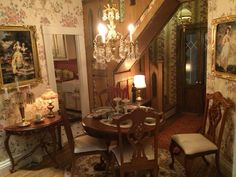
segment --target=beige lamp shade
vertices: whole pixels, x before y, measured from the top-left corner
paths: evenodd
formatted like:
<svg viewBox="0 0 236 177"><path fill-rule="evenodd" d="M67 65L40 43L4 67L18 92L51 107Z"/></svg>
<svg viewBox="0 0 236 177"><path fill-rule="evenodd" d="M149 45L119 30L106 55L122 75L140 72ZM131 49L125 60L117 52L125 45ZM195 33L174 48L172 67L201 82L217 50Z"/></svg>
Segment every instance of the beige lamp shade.
<svg viewBox="0 0 236 177"><path fill-rule="evenodd" d="M145 76L143 75L135 75L134 78L134 83L135 87L139 89L146 88Z"/></svg>

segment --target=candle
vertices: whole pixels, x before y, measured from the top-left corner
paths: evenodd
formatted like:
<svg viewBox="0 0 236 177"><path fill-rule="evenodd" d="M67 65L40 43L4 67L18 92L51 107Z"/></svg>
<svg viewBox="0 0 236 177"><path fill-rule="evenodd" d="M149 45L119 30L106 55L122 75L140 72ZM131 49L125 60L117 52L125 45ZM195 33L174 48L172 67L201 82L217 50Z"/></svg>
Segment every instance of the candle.
<svg viewBox="0 0 236 177"><path fill-rule="evenodd" d="M101 35L102 39L102 43L105 43L107 31L108 31L106 26L105 25L100 23L98 26L98 30L100 35Z"/></svg>
<svg viewBox="0 0 236 177"><path fill-rule="evenodd" d="M105 34L102 34L102 42L105 43Z"/></svg>
<svg viewBox="0 0 236 177"><path fill-rule="evenodd" d="M7 100L9 99L8 89L6 88L4 88L5 93L4 94L4 99Z"/></svg>
<svg viewBox="0 0 236 177"><path fill-rule="evenodd" d="M134 29L134 25L132 24L131 23L128 27L128 29L130 33L129 34L130 38L130 42L134 41L133 40L132 36Z"/></svg>
<svg viewBox="0 0 236 177"><path fill-rule="evenodd" d="M130 31L130 42L132 42L132 33Z"/></svg>

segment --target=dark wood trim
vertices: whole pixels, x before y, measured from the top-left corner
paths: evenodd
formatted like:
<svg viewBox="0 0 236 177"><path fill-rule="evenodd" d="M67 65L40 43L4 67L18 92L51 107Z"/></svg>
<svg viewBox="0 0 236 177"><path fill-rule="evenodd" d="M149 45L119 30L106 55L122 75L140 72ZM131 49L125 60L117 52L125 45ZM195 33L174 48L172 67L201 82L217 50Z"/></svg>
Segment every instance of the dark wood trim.
<svg viewBox="0 0 236 177"><path fill-rule="evenodd" d="M180 4L180 2L176 0L165 0L161 5L160 7L154 15L146 27L138 37L137 39L139 42L140 53L143 53L149 45L152 40L158 35L163 28L169 21L178 8Z"/></svg>
<svg viewBox="0 0 236 177"><path fill-rule="evenodd" d="M162 112L163 110L163 98L164 88L163 84L164 76L163 74L164 70L163 71L164 67L164 60L157 60L157 69L158 67L157 74L157 95L158 105L157 103L158 107L158 111Z"/></svg>
<svg viewBox="0 0 236 177"><path fill-rule="evenodd" d="M177 68L176 72L176 90L177 98L176 96L177 102L176 109L177 113L179 113L183 111L184 97L184 91L185 79L182 78L185 78L185 65L184 54L181 50L181 48L184 48L185 39L183 35L185 34L185 33L182 26L177 26L176 47L177 45L176 51L177 55L176 68ZM207 25L206 23L198 23L194 24L191 24L186 26L185 28L190 30L199 29L199 31L206 31ZM206 60L205 62L205 68L203 68L201 70L201 74L205 73L204 69L206 70ZM200 46L203 39L204 40L200 35L199 37L201 41L199 44ZM199 57L202 56L202 52L204 52L205 51L201 51L199 54ZM205 74L205 79L202 81L204 85L206 80L206 76ZM199 76L199 78L202 78L202 76ZM201 45L200 47L203 49Z"/></svg>
<svg viewBox="0 0 236 177"><path fill-rule="evenodd" d="M157 11L149 22L146 27L137 38L137 40L139 43L139 49L141 56L143 55L145 51L149 46L149 45L154 38L159 34L164 27L169 21L177 10L180 5L180 2L177 0L165 0L161 5ZM125 59L124 58L117 66L114 71L115 74L117 74L120 67L125 61ZM131 66L132 67L136 62Z"/></svg>

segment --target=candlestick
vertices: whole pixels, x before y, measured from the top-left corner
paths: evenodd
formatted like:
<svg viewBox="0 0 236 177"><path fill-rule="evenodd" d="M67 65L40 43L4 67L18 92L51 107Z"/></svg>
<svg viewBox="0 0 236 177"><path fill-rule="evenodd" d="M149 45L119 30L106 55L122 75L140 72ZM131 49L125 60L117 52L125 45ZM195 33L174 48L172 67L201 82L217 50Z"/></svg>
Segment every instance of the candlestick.
<svg viewBox="0 0 236 177"><path fill-rule="evenodd" d="M16 77L15 76L16 86L18 93L20 91L19 86L18 78Z"/></svg>
<svg viewBox="0 0 236 177"><path fill-rule="evenodd" d="M124 113L127 114L128 110L127 109L127 105L130 101L130 100L126 98L121 101L124 103L124 108L123 106L124 109Z"/></svg>
<svg viewBox="0 0 236 177"><path fill-rule="evenodd" d="M116 105L115 109L117 114L118 114L120 110L119 103L121 100L121 98L120 97L116 97L113 99L116 103Z"/></svg>
<svg viewBox="0 0 236 177"><path fill-rule="evenodd" d="M4 88L5 93L4 94L4 99L7 100L9 99L8 89L6 88Z"/></svg>
<svg viewBox="0 0 236 177"><path fill-rule="evenodd" d="M102 34L102 42L105 43L105 34Z"/></svg>

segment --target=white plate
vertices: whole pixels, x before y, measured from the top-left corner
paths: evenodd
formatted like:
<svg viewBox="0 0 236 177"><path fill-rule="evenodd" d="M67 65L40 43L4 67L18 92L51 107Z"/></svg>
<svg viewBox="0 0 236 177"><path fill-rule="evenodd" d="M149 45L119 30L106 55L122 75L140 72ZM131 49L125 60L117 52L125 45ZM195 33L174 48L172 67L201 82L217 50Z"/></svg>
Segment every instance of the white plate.
<svg viewBox="0 0 236 177"><path fill-rule="evenodd" d="M100 122L106 125L110 126L117 127L117 125L113 123L112 119L101 119ZM122 122L120 126L122 128L129 128L133 125L132 124L131 120L127 120L127 121Z"/></svg>
<svg viewBox="0 0 236 177"><path fill-rule="evenodd" d="M152 126L156 125L156 119L152 117L146 117L144 123L145 125Z"/></svg>
<svg viewBox="0 0 236 177"><path fill-rule="evenodd" d="M39 123L43 122L45 118L40 118L42 119L34 119L34 123Z"/></svg>
<svg viewBox="0 0 236 177"><path fill-rule="evenodd" d="M100 107L96 109L95 112L96 113L104 113L113 111L113 108L111 107Z"/></svg>

